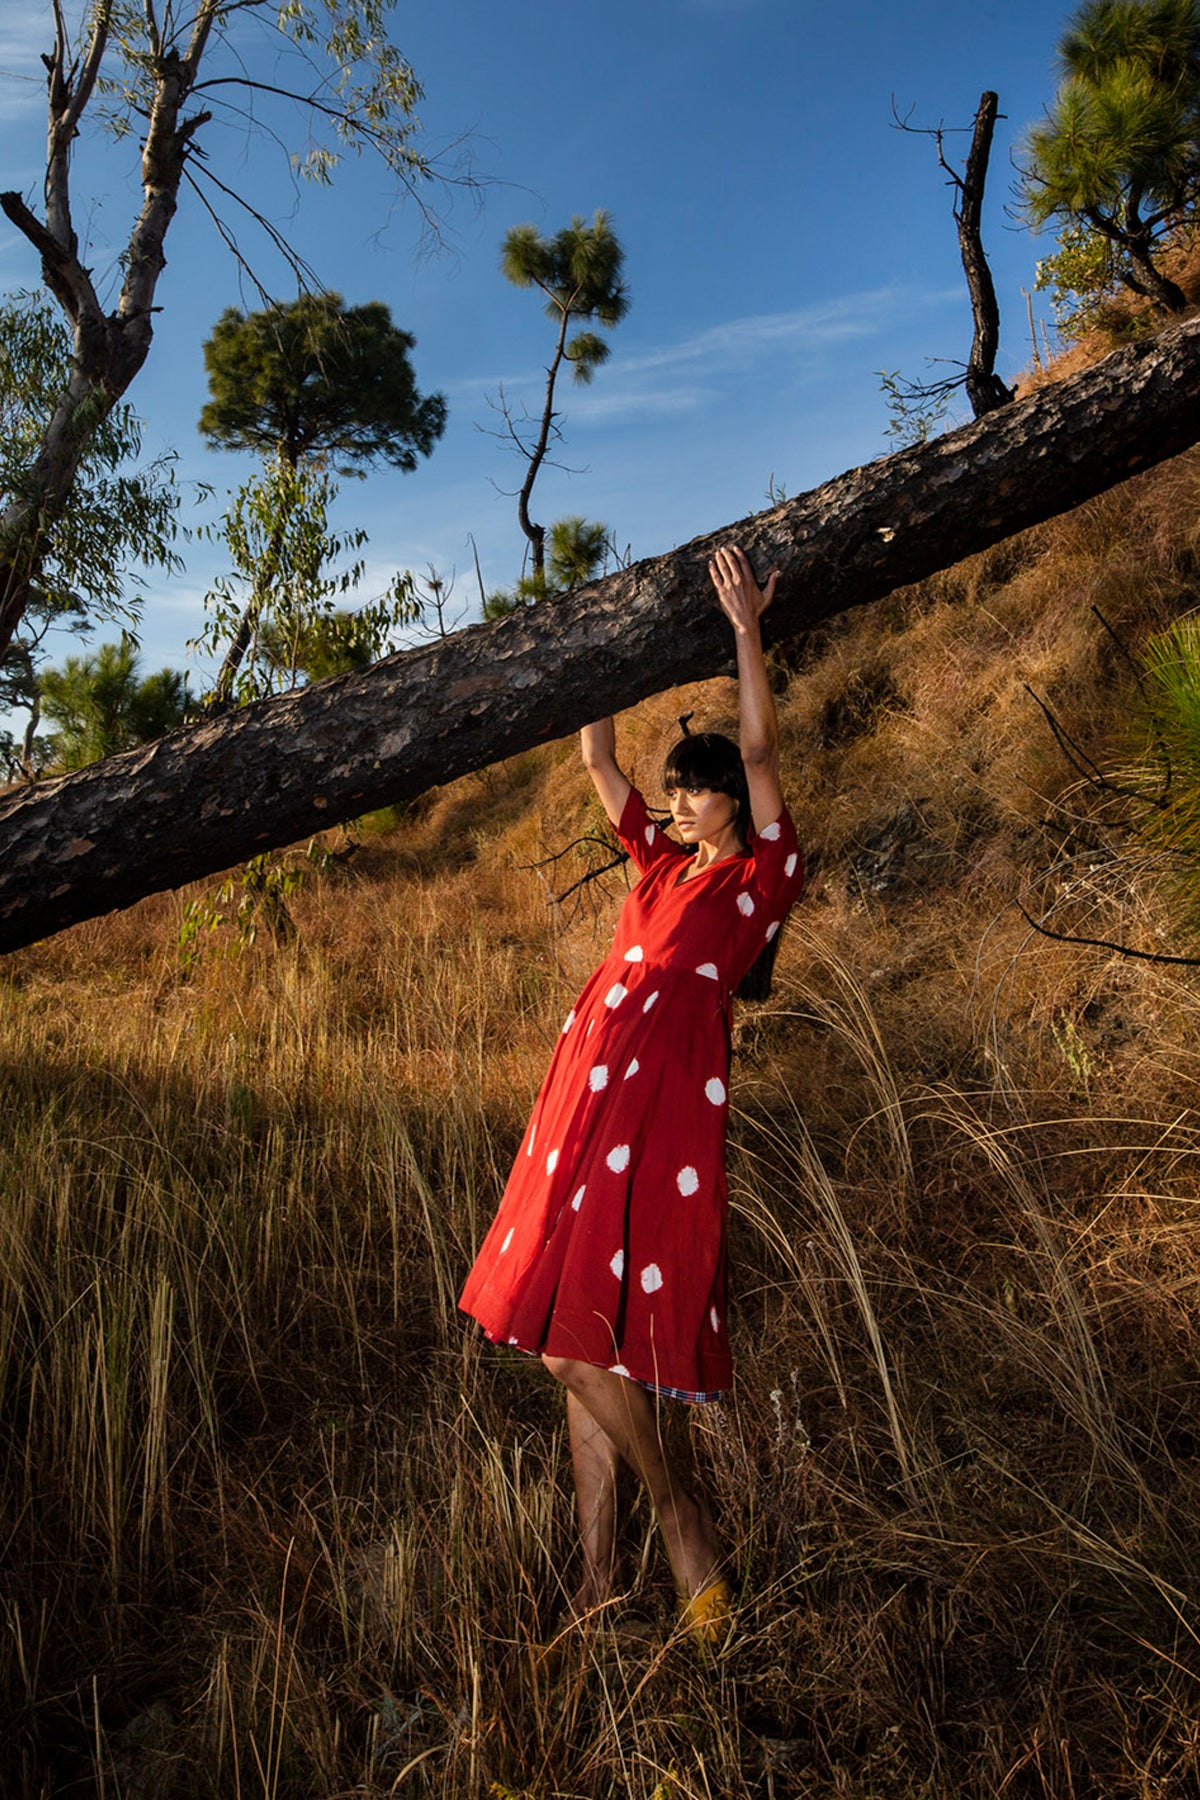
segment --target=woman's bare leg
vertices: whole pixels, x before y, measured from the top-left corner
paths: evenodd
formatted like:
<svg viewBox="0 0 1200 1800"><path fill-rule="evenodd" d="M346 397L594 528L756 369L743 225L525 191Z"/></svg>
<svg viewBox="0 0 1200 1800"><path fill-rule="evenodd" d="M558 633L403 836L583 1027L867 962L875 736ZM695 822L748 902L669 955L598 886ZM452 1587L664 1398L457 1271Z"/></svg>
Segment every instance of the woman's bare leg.
<svg viewBox="0 0 1200 1800"><path fill-rule="evenodd" d="M568 1391L567 1413L576 1492L579 1530L583 1549L584 1578L577 1596L577 1606L582 1610L601 1605L612 1595L616 1576L616 1484L619 1455L617 1446L572 1392Z"/></svg>
<svg viewBox="0 0 1200 1800"><path fill-rule="evenodd" d="M646 1486L654 1506L676 1583L683 1593L693 1597L717 1577L721 1554L705 1514L682 1486L665 1458L653 1402L647 1392L635 1383L600 1367L560 1357L542 1356L547 1368L568 1390L569 1397L589 1416Z"/></svg>

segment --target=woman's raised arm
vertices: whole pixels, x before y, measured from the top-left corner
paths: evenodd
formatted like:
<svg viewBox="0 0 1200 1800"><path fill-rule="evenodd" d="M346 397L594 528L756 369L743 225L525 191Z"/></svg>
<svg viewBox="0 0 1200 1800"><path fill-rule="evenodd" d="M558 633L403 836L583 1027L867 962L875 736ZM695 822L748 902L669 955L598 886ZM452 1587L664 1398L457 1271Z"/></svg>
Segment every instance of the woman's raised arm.
<svg viewBox="0 0 1200 1800"><path fill-rule="evenodd" d="M780 571L771 571L765 589L760 589L745 554L736 546L722 546L710 560L709 571L721 605L735 631L739 696L739 744L748 785L754 826L757 832L779 817L784 805L779 782L778 733L776 711L768 680L761 638L760 617L774 598Z"/></svg>
<svg viewBox="0 0 1200 1800"><path fill-rule="evenodd" d="M632 786L617 763L615 753L615 725L611 716L583 727L581 733L581 748L583 761L608 816L614 826L618 825Z"/></svg>

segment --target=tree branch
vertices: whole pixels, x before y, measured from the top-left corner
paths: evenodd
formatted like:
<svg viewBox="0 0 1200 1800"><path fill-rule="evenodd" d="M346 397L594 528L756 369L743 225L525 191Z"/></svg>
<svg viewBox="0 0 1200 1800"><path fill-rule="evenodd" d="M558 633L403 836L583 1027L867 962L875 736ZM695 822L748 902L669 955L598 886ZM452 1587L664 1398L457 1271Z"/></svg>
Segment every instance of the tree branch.
<svg viewBox="0 0 1200 1800"><path fill-rule="evenodd" d="M86 314L100 315L101 309L89 272L82 266L73 250L63 246L29 208L17 192L0 192L0 209L40 255L45 282L75 324Z"/></svg>
<svg viewBox="0 0 1200 1800"><path fill-rule="evenodd" d="M291 245L278 228L243 197L217 177L208 166L193 163L190 167L185 167L184 178L197 195L217 227L223 240L266 304L272 303L273 297L254 273L239 247L236 238L200 190L198 177L202 176L229 199L242 208L266 235L276 250L292 269L300 286L305 289L320 292L322 284L316 270Z"/></svg>
<svg viewBox="0 0 1200 1800"><path fill-rule="evenodd" d="M62 128L71 138L76 134L78 123L93 93L107 47L112 15L112 0L105 0L96 10L91 37L82 70L72 99L62 121Z"/></svg>
<svg viewBox="0 0 1200 1800"><path fill-rule="evenodd" d="M183 59L189 75L189 85L194 84L196 72L201 64L215 20L222 11L222 0L202 0L194 20L188 46ZM231 10L226 4L224 11Z"/></svg>
<svg viewBox="0 0 1200 1800"><path fill-rule="evenodd" d="M162 38L155 11L154 0L143 0L143 12L148 36L153 54L156 59L162 57Z"/></svg>
<svg viewBox="0 0 1200 1800"><path fill-rule="evenodd" d="M1141 951L1115 941L1053 930L1043 922L1035 920L1018 900L1017 909L1030 927L1041 936L1060 942L1086 947L1099 948L1128 958L1169 965L1195 967L1200 965L1200 958Z"/></svg>

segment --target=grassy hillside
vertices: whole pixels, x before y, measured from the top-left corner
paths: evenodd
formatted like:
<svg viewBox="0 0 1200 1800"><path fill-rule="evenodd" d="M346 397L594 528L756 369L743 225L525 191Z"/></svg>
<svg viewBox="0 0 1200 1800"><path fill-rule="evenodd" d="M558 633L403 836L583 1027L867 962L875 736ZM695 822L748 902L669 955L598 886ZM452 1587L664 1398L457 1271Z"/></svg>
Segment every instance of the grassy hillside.
<svg viewBox="0 0 1200 1800"><path fill-rule="evenodd" d="M4 1380L4 1793L143 1796L859 1797L1180 1796L1200 1785L1198 1369L1200 972L1039 936L1017 910L1146 951L1189 948L1169 892L1149 885L1058 746L1030 687L1101 769L1127 762L1142 737L1130 656L1199 598L1200 457L1191 454L1076 513L820 632L776 666L789 793L813 867L808 895L786 931L772 1000L737 1016L731 1161L737 1397L729 1409L671 1410L666 1426L712 1496L742 1591L735 1633L708 1665L674 1634L669 1576L635 1496L624 1545L634 1593L606 1630L560 1630L575 1573L561 1403L536 1363L487 1350L455 1311L456 1291L496 1200L562 1014L605 943L624 885L620 871L558 908L582 863L537 864L602 824L571 745L554 746L432 796L397 822L378 821L286 900L294 930L237 949L233 900L200 908L203 929L180 947L188 895L160 897L9 959L0 972L0 1040L7 1126L0 1149L0 1362ZM678 711L729 723L734 693L719 681L660 698L620 722L622 757L650 793Z"/></svg>

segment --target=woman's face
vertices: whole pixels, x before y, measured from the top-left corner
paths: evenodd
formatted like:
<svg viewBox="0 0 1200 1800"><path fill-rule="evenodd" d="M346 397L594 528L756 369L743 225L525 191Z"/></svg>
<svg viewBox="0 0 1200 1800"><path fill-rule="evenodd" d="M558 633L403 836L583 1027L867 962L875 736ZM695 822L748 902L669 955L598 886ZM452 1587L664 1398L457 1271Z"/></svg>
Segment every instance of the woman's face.
<svg viewBox="0 0 1200 1800"><path fill-rule="evenodd" d="M718 790L696 786L669 787L664 790L674 823L684 844L717 843L736 820L738 809L736 798Z"/></svg>

